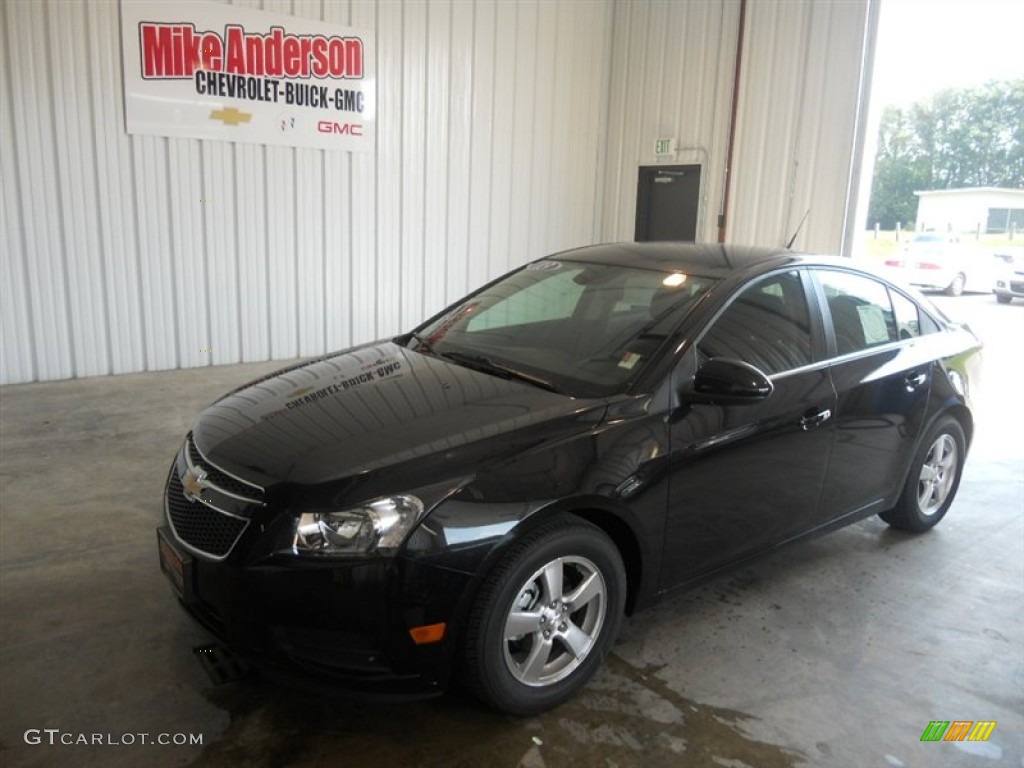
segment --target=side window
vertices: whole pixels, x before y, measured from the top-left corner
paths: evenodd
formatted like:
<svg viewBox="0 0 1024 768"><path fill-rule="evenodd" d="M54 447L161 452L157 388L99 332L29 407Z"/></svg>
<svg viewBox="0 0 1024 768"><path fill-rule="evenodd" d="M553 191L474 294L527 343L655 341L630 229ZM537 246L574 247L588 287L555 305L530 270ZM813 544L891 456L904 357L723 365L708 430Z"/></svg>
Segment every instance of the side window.
<svg viewBox="0 0 1024 768"><path fill-rule="evenodd" d="M583 268L573 268L555 272L545 279L523 290L518 291L494 304L469 321L467 328L469 332L569 318L573 315L585 286L573 281Z"/></svg>
<svg viewBox="0 0 1024 768"><path fill-rule="evenodd" d="M761 281L747 288L732 302L715 322L698 345L699 352L706 357L726 357L740 360L753 365L769 375L803 366L812 362L812 353L809 311L800 275L796 270Z"/></svg>
<svg viewBox="0 0 1024 768"><path fill-rule="evenodd" d="M895 322L898 336L901 340L920 336L923 332L918 307L915 303L906 297L894 291L890 290Z"/></svg>
<svg viewBox="0 0 1024 768"><path fill-rule="evenodd" d="M870 278L843 272L822 270L818 272L825 294L834 329L838 355L852 353L897 340L898 336L897 324L888 290L884 284Z"/></svg>
<svg viewBox="0 0 1024 768"><path fill-rule="evenodd" d="M921 330L922 334L936 333L940 331L940 326L930 315L925 312L920 312Z"/></svg>

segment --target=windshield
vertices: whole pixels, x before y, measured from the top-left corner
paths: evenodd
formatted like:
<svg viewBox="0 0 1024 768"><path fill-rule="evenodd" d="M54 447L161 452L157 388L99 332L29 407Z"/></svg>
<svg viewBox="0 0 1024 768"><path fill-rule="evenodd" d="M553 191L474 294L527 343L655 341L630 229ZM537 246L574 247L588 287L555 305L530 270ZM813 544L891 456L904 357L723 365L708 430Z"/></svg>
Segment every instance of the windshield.
<svg viewBox="0 0 1024 768"><path fill-rule="evenodd" d="M456 306L432 322L418 329L410 338L409 347L424 353L436 355L499 375L519 378L574 396L604 396L620 391L646 366L660 345L715 281L691 275L626 267L542 260L512 274Z"/></svg>

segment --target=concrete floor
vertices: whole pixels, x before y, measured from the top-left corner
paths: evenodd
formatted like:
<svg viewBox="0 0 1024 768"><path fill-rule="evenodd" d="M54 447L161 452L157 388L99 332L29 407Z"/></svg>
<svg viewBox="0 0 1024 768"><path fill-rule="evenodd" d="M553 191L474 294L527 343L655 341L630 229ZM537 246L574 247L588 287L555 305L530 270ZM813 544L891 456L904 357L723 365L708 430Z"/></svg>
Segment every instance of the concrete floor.
<svg viewBox="0 0 1024 768"><path fill-rule="evenodd" d="M998 306L990 296L943 301L949 312L966 314L987 343L985 377L976 394L980 426L957 502L942 525L924 537L896 533L875 518L810 543L791 548L630 619L604 671L578 700L541 717L519 720L487 712L459 693L417 704L367 705L312 697L251 680L214 688L190 650L207 639L179 610L157 565L155 534L165 471L196 411L227 388L281 366L281 362L7 387L0 391L0 764L8 766L445 766L529 768L563 766L1022 766L1024 757L1024 420L1020 390L1024 305ZM126 743L124 734L201 733L202 745L92 745L26 744L26 729L57 729L71 735L101 733ZM921 743L921 732L934 720L998 720L986 743Z"/></svg>

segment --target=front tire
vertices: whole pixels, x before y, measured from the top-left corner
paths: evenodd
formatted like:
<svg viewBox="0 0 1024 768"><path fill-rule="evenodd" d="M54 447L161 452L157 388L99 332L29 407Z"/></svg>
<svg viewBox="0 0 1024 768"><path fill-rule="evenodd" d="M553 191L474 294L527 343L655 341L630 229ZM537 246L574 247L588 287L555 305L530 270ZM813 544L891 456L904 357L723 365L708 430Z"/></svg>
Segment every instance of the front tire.
<svg viewBox="0 0 1024 768"><path fill-rule="evenodd" d="M560 516L523 536L488 574L469 617L464 642L464 681L476 696L497 710L516 715L533 715L554 707L574 696L595 673L615 640L624 613L626 577L622 559L615 545L601 529L571 516Z"/></svg>
<svg viewBox="0 0 1024 768"><path fill-rule="evenodd" d="M1013 295L1007 294L997 293L996 296L997 301L1002 304L1007 304L1011 303L1013 299Z"/></svg>
<svg viewBox="0 0 1024 768"><path fill-rule="evenodd" d="M914 532L924 532L935 526L947 512L955 497L959 484L965 459L966 443L962 427L954 418L947 416L940 419L929 431L916 453L901 496L894 508L880 514L881 518L894 528Z"/></svg>
<svg viewBox="0 0 1024 768"><path fill-rule="evenodd" d="M966 282L965 274L957 274L949 285L945 289L945 294L952 297L960 296L963 292Z"/></svg>

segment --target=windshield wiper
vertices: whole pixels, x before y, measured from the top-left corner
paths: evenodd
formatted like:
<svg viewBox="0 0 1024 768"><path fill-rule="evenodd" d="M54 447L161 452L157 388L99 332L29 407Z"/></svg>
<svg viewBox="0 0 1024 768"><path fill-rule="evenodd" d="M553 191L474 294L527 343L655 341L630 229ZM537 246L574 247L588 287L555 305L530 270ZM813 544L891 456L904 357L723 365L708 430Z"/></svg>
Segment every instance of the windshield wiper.
<svg viewBox="0 0 1024 768"><path fill-rule="evenodd" d="M471 368L507 379L517 379L558 394L564 394L559 388L547 380L496 362L487 357L482 355L453 351L440 352L440 356Z"/></svg>

